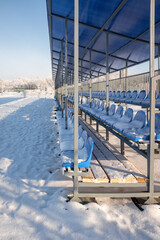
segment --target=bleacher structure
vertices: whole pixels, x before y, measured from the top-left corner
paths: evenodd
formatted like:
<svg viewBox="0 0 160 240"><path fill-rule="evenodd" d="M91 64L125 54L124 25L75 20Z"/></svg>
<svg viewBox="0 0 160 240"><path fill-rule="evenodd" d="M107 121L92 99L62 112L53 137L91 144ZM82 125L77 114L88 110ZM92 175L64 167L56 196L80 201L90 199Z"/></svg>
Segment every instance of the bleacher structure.
<svg viewBox="0 0 160 240"><path fill-rule="evenodd" d="M73 201L79 201L83 197L129 197L146 198L146 204L156 203L160 196L160 190L155 189L154 176L154 165L155 159L160 158L160 36L160 1L152 0L115 0L111 1L101 0L84 1L74 0L47 0L47 6L53 79L55 83L56 98L64 115L57 112L57 117L59 124L59 135L62 154L62 165L65 175L73 177ZM125 143L147 159L147 176L138 170L124 155L125 151L124 145ZM149 61L149 73L132 76L127 75L127 68ZM109 143L109 136L109 131L121 140L121 152ZM106 129L106 140L102 137L98 131L100 126ZM133 116L133 105L143 108ZM111 74L120 72L120 78L110 79ZM158 58L158 71L155 67L155 58ZM96 130L92 128L92 121L96 121ZM72 108L69 113L68 106ZM90 118L90 124L86 121Z"/></svg>

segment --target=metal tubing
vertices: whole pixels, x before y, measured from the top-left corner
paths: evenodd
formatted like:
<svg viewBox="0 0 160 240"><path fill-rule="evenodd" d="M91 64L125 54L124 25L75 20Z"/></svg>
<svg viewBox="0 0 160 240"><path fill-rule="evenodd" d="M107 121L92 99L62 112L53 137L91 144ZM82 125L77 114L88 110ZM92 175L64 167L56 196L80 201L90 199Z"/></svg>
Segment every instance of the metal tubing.
<svg viewBox="0 0 160 240"><path fill-rule="evenodd" d="M74 171L73 184L73 188L74 196L72 200L75 201L79 201L78 196L78 71L79 53L79 23L78 25L79 17L79 0L74 0Z"/></svg>
<svg viewBox="0 0 160 240"><path fill-rule="evenodd" d="M120 193L99 193L95 192L93 193L79 193L79 197L97 197L95 198L100 197L111 197L115 198L113 197L118 198L116 197L121 198L128 198L135 197L139 197L143 198L144 197L148 197L149 195L149 193L147 192L142 192L136 193L138 192L128 193L124 193L126 192Z"/></svg>
<svg viewBox="0 0 160 240"><path fill-rule="evenodd" d="M62 119L63 117L63 43L61 40L61 57L60 55L61 62L60 67L61 65L60 71L60 75L61 89L61 101L62 115Z"/></svg>
<svg viewBox="0 0 160 240"><path fill-rule="evenodd" d="M160 76L160 46L158 46L158 67L159 73L158 73ZM159 93L160 91L160 79L157 83L157 93Z"/></svg>
<svg viewBox="0 0 160 240"><path fill-rule="evenodd" d="M83 68L82 70L83 65L83 61L81 59L81 104L83 104L83 81L82 83L83 79Z"/></svg>
<svg viewBox="0 0 160 240"><path fill-rule="evenodd" d="M67 103L68 96L66 95L68 95L67 92L67 88L68 80L67 82L68 74L68 55L67 57L68 53L68 47L67 49L68 45L67 47L68 42L67 29L67 19L65 22L65 129L68 129L68 120L67 122L68 118L68 114Z"/></svg>
<svg viewBox="0 0 160 240"><path fill-rule="evenodd" d="M124 155L125 154L124 147L124 141L122 140L120 140L121 150L121 154Z"/></svg>
<svg viewBox="0 0 160 240"><path fill-rule="evenodd" d="M90 72L89 86L89 90L90 104L90 109L91 107L91 99L92 97L91 86L92 88L91 83L91 49L89 52L89 56L90 66L89 64L90 68L89 70Z"/></svg>
<svg viewBox="0 0 160 240"><path fill-rule="evenodd" d="M134 188L133 187L137 188L138 186L138 188L141 187L147 187L148 185L148 183L138 183L140 182L134 183L112 183L98 182L100 183L94 182L79 182L79 187L100 187L115 188L122 188L126 187L130 188L130 187Z"/></svg>
<svg viewBox="0 0 160 240"><path fill-rule="evenodd" d="M155 57L155 0L150 0L150 138L149 157L148 162L149 160L149 198L147 201L147 203L154 203L154 151L155 139L154 135L155 131L155 83L153 80L154 75L155 75L154 71L155 71L154 61Z"/></svg>
<svg viewBox="0 0 160 240"><path fill-rule="evenodd" d="M106 37L106 115L108 115L109 107L109 61L108 57L109 49L109 37L107 32Z"/></svg>

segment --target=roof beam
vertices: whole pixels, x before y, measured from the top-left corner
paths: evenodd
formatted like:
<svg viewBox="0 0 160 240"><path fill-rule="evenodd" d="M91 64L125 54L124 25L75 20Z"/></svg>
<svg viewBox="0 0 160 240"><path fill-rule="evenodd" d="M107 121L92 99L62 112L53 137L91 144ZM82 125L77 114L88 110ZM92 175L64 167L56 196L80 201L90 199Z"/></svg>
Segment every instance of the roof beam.
<svg viewBox="0 0 160 240"><path fill-rule="evenodd" d="M109 18L104 24L102 27L95 35L88 44L85 48L80 55L80 57L83 56L83 55L88 48L89 48L92 43L94 43L94 42L97 38L103 31L112 20L123 7L127 2L129 0L123 0L117 8Z"/></svg>
<svg viewBox="0 0 160 240"><path fill-rule="evenodd" d="M112 35L114 35L118 37L124 38L130 40L137 41L135 42L140 42L145 44L149 44L149 41L144 40L135 38L128 36L118 33L111 31L109 31L105 29L104 28L102 32L107 32ZM86 27L99 31L101 28L94 26L92 26L88 24L81 22L79 22L79 24L85 27ZM57 14L53 14L52 12L51 16L54 17L56 17L61 19L66 20L66 19L71 22L74 22L74 20L69 18L67 18L63 16ZM159 46L160 44L156 43L154 44L157 46Z"/></svg>
<svg viewBox="0 0 160 240"><path fill-rule="evenodd" d="M106 53L101 51L89 48L87 49L97 53L104 55L106 55ZM111 54L108 55L111 57L112 57L116 58L120 60L126 61L127 59L121 57L115 56ZM53 37L52 38L54 40L59 41L62 42L60 41L64 42L64 40ZM131 62L135 64L139 63L138 62L130 60L128 61ZM70 42L67 43L74 46L74 43ZM79 45L79 47L85 49L85 47L81 45ZM82 59L81 56L80 59Z"/></svg>

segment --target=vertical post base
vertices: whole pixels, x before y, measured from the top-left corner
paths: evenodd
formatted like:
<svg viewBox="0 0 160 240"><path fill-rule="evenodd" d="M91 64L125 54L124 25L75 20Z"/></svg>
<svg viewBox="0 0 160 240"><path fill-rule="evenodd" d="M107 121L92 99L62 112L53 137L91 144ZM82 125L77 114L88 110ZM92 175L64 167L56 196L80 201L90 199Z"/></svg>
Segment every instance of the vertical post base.
<svg viewBox="0 0 160 240"><path fill-rule="evenodd" d="M124 155L125 154L124 147L124 143L121 139L120 143L121 147L121 154Z"/></svg>
<svg viewBox="0 0 160 240"><path fill-rule="evenodd" d="M96 124L96 131L99 132L99 125L97 121Z"/></svg>
<svg viewBox="0 0 160 240"><path fill-rule="evenodd" d="M92 120L90 116L90 125L92 125Z"/></svg>
<svg viewBox="0 0 160 240"><path fill-rule="evenodd" d="M109 141L109 133L107 129L106 130L106 141Z"/></svg>

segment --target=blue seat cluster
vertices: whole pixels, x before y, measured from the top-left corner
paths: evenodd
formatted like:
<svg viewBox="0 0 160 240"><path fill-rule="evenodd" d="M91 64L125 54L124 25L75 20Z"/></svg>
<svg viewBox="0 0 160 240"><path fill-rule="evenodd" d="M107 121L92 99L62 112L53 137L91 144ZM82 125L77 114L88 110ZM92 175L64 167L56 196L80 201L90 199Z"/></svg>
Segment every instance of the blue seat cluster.
<svg viewBox="0 0 160 240"><path fill-rule="evenodd" d="M80 108L88 114L91 115L99 121L108 126L112 128L121 134L134 141L137 142L148 140L150 135L149 130L150 123L149 121L146 125L146 116L145 112L141 110L137 111L137 112L133 118L133 108L128 108L124 113L124 109L123 107L119 105L116 110L116 105L114 104L111 105L108 110L108 114L106 114L106 107L103 101L93 101L92 99L91 108L88 101L84 104L79 106ZM155 131L156 135L155 136L155 140L160 140L160 114L156 114L155 117Z"/></svg>
<svg viewBox="0 0 160 240"><path fill-rule="evenodd" d="M61 152L62 162L62 167L67 168L73 168L74 166L74 117L69 111L68 113L68 129L65 129L65 124L64 119L60 118L61 114L57 115L59 126L59 135ZM87 136L87 132L83 130L81 125L79 125L78 130L78 167L81 168L89 168L91 160L93 148L93 142L92 138Z"/></svg>
<svg viewBox="0 0 160 240"><path fill-rule="evenodd" d="M140 91L139 93L139 95L137 90L132 91L134 92L128 91L121 91L123 92L117 91L109 91L109 100L112 101L120 103L124 103L129 104L138 105L146 107L149 107L150 105L150 91L147 96L145 90ZM92 91L92 98L100 99L101 100L105 100L106 98L106 92L104 91ZM156 99L156 107L159 108L160 108L160 92L157 96L157 94L155 91ZM89 91L84 91L82 96L89 97ZM81 95L81 92L79 92L79 95Z"/></svg>

